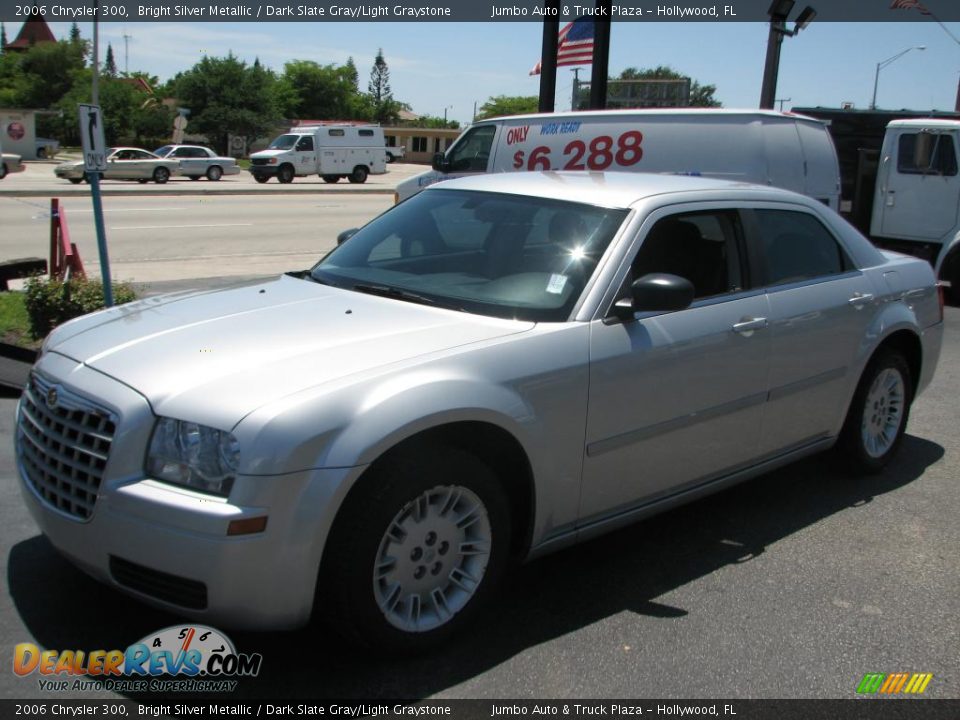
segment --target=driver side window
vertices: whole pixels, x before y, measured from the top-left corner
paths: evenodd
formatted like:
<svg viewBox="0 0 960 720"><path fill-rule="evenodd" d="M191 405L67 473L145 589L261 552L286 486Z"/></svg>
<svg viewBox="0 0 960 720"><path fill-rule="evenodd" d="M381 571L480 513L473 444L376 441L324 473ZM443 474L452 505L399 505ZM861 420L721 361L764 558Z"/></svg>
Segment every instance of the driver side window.
<svg viewBox="0 0 960 720"><path fill-rule="evenodd" d="M453 149L449 158L451 171L458 172L486 172L496 129L495 125L485 125L469 131Z"/></svg>

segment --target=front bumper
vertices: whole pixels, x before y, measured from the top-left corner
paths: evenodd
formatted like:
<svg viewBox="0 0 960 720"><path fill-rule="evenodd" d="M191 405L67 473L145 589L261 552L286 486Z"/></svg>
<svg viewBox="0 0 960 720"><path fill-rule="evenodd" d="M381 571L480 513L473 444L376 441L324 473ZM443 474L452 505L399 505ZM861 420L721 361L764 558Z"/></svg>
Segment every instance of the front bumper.
<svg viewBox="0 0 960 720"><path fill-rule="evenodd" d="M269 177L273 177L277 175L279 169L279 165L251 165L248 169L250 173L256 176Z"/></svg>
<svg viewBox="0 0 960 720"><path fill-rule="evenodd" d="M236 629L289 629L303 624L310 618L322 551L336 507L362 468L311 470L276 476L237 476L230 499L217 498L143 477L141 464L154 420L145 399L125 386L53 353L46 354L35 370L68 392L89 397L118 416L117 430L93 511L87 519L72 517L43 498L28 478L23 461L21 432L17 433L17 458L23 498L38 526L60 552L93 577L148 602L181 615ZM266 529L254 534L227 536L230 521L266 516Z"/></svg>

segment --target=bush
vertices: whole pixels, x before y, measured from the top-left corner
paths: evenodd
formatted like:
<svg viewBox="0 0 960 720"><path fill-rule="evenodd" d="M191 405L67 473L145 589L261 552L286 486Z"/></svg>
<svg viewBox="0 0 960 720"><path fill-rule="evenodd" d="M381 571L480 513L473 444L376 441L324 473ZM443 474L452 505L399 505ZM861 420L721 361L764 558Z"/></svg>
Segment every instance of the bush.
<svg viewBox="0 0 960 720"><path fill-rule="evenodd" d="M66 282L42 277L29 278L25 287L25 303L29 319L31 335L36 339L44 337L56 326L71 319L104 308L103 287L101 281L75 278ZM136 293L128 283L113 283L113 297L115 305L126 303L136 299Z"/></svg>

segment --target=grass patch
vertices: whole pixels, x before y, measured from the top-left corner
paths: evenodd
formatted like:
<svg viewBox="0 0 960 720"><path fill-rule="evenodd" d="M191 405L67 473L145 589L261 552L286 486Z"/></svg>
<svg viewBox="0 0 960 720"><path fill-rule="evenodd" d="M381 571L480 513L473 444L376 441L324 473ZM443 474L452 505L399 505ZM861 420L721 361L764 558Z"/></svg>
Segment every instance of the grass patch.
<svg viewBox="0 0 960 720"><path fill-rule="evenodd" d="M25 303L25 293L16 291L0 292L0 341L21 347L32 349L39 349L43 339L33 339L30 333L30 326L29 317Z"/></svg>

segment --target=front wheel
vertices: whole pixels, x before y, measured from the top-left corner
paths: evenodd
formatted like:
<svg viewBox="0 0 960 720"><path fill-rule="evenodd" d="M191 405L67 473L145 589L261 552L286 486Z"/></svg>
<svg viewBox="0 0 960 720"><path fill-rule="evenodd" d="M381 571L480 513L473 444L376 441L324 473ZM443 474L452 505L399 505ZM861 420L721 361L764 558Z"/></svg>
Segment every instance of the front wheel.
<svg viewBox="0 0 960 720"><path fill-rule="evenodd" d="M83 180L82 178L68 178L69 182L73 184L79 184L84 181Z"/></svg>
<svg viewBox="0 0 960 720"><path fill-rule="evenodd" d="M848 467L857 474L874 474L880 472L895 454L901 443L905 430L913 397L913 384L910 369L903 355L894 350L884 349L874 356L868 364L861 378L848 411L838 446Z"/></svg>
<svg viewBox="0 0 960 720"><path fill-rule="evenodd" d="M159 167L154 170L153 176L153 180L158 184L165 184L169 180L170 176L170 172L167 168Z"/></svg>
<svg viewBox="0 0 960 720"><path fill-rule="evenodd" d="M4 163L0 162L0 180L1 180L6 177L8 173L6 165Z"/></svg>
<svg viewBox="0 0 960 720"><path fill-rule="evenodd" d="M348 177L349 182L355 184L361 184L365 182L368 176L368 171L366 167L362 166L358 166L353 169L353 172Z"/></svg>
<svg viewBox="0 0 960 720"><path fill-rule="evenodd" d="M270 176L259 174L254 174L254 178L256 182L262 184L268 182Z"/></svg>
<svg viewBox="0 0 960 720"><path fill-rule="evenodd" d="M510 512L504 493L495 474L479 459L455 448L430 448L428 453L389 457L367 474L344 503L327 548L316 596L331 600L335 627L359 643L388 652L420 651L442 641L468 622L492 594L507 565L511 542Z"/></svg>
<svg viewBox="0 0 960 720"><path fill-rule="evenodd" d="M277 178L280 183L284 184L288 184L292 182L294 178L294 170L292 166L288 165L282 165L277 172Z"/></svg>

